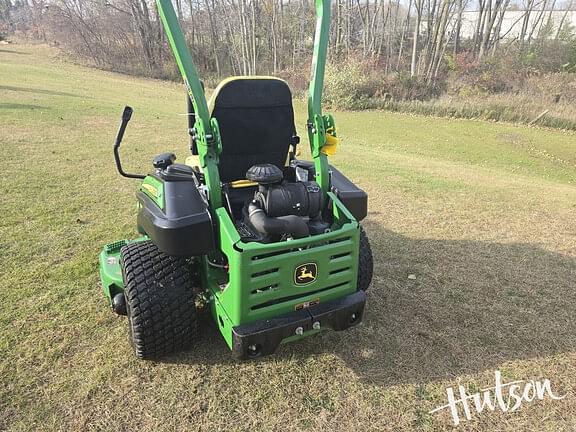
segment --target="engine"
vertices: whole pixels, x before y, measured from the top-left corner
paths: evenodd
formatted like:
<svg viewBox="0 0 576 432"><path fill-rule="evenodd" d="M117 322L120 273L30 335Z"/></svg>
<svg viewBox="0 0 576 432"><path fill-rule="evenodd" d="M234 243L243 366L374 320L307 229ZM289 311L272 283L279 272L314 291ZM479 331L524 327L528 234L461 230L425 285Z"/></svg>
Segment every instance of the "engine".
<svg viewBox="0 0 576 432"><path fill-rule="evenodd" d="M246 174L247 179L258 183L258 189L255 193L253 198L247 205L244 212L244 223L258 233L261 241L268 242L292 238L300 238L325 232L329 229L329 224L323 221L321 217L324 201L319 185L313 181L301 181L289 182L284 179L283 172L277 166L270 164L262 164L251 167Z"/></svg>

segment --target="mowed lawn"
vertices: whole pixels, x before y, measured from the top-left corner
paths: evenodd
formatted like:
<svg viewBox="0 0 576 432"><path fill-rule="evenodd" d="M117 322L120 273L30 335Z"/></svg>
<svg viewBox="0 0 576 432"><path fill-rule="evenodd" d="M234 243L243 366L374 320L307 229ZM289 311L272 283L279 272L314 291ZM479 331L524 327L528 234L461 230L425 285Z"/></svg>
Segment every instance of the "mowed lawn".
<svg viewBox="0 0 576 432"><path fill-rule="evenodd" d="M494 370L501 371L504 381L550 378L555 394L567 395L565 399L525 402L518 412L484 412L461 424L458 430L504 430L573 431L576 424L576 134L510 125L406 116L381 112L335 113L342 141L333 163L363 187L370 195L369 215L365 222L375 256L375 272L363 324L349 332L324 334L282 347L276 355L256 362L235 362L212 323L205 323L201 342L192 351L158 362L135 361L128 343L126 320L112 314L99 286L97 256L104 243L135 236L135 181L120 178L113 165L112 144L123 105L130 104L135 110L122 151L127 170L148 171L152 156L163 151L174 151L182 162L188 153L183 86L98 71L66 63L47 46L0 45L0 210L0 430L29 431L54 430L154 431L189 430L311 431L432 430L453 429L449 412L428 413L446 402L446 388L463 384L470 393L494 385ZM304 103L296 102L297 122L304 137Z"/></svg>

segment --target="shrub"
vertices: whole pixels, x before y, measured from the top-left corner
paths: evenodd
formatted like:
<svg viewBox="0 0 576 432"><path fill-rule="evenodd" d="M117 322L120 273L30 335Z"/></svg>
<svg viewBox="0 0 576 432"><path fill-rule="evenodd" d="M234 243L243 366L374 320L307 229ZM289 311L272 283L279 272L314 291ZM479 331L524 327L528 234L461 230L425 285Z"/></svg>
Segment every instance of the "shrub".
<svg viewBox="0 0 576 432"><path fill-rule="evenodd" d="M374 65L367 62L351 61L344 66L331 64L326 67L325 90L325 100L332 107L343 109L355 110L380 107L389 100L428 100L439 96L446 89L443 81L431 84L418 77L412 77L406 73L397 73L386 75L381 74L379 69Z"/></svg>
<svg viewBox="0 0 576 432"><path fill-rule="evenodd" d="M383 92L390 95L390 98L394 100L415 100L422 101L431 99L440 96L445 89L445 80L440 80L434 83L427 83L422 77L412 77L407 73L391 74L384 78L382 86Z"/></svg>
<svg viewBox="0 0 576 432"><path fill-rule="evenodd" d="M522 75L516 72L522 69L521 65L511 64L515 60L507 58L488 58L482 61L476 60L475 55L471 53L464 52L457 55L454 60L455 67L450 76L449 93L459 95L465 97L500 93L511 91L518 82L522 80Z"/></svg>
<svg viewBox="0 0 576 432"><path fill-rule="evenodd" d="M292 92L294 96L303 96L305 93L308 87L310 76L310 70L309 59L305 59L308 61L300 65L296 66L280 71L275 74L276 76L285 80L288 82Z"/></svg>
<svg viewBox="0 0 576 432"><path fill-rule="evenodd" d="M374 78L372 71L366 64L359 62L351 61L344 65L328 64L326 68L325 80L324 97L327 104L335 108L355 110L364 109L370 107L370 100L380 94L380 82Z"/></svg>
<svg viewBox="0 0 576 432"><path fill-rule="evenodd" d="M568 73L553 73L540 76L534 76L526 79L523 86L520 90L521 93L531 96L536 99L543 101L554 102L563 102L576 104L576 74Z"/></svg>

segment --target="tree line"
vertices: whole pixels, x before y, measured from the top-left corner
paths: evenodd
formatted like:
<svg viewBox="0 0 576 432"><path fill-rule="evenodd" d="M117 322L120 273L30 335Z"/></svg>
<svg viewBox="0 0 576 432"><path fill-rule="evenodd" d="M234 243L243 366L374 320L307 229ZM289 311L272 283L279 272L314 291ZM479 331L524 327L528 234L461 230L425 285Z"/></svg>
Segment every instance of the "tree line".
<svg viewBox="0 0 576 432"><path fill-rule="evenodd" d="M334 0L332 4L330 43L331 62L344 64L348 61L369 60L384 74L401 73L433 83L449 64L446 59L463 53L477 61L505 53L526 53L543 38L549 43L574 45L574 33L567 12L574 9L576 0L524 0L520 5L507 0L430 0ZM215 78L229 75L276 74L302 71L310 59L315 20L313 0L172 0L195 61L203 73ZM22 32L31 37L52 42L102 68L157 77L171 77L176 75L155 2L146 0L0 0L0 33ZM518 19L519 35L510 39L503 28L505 13L512 9L519 10ZM475 10L472 34L463 32L465 11Z"/></svg>

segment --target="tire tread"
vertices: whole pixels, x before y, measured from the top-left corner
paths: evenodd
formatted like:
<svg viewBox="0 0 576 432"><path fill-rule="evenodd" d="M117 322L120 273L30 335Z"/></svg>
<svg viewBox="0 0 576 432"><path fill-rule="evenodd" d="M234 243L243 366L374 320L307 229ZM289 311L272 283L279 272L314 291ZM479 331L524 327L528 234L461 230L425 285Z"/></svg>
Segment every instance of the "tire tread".
<svg viewBox="0 0 576 432"><path fill-rule="evenodd" d="M190 265L186 258L169 256L163 253L150 241L130 243L121 249L121 263L125 285L125 292L129 324L130 338L136 357L143 359L153 359L184 350L191 346L198 336L198 324L193 286L193 280Z"/></svg>
<svg viewBox="0 0 576 432"><path fill-rule="evenodd" d="M365 291L369 288L373 275L373 257L371 247L366 233L363 227L360 227L360 236L359 259L358 271L357 286L358 291Z"/></svg>

